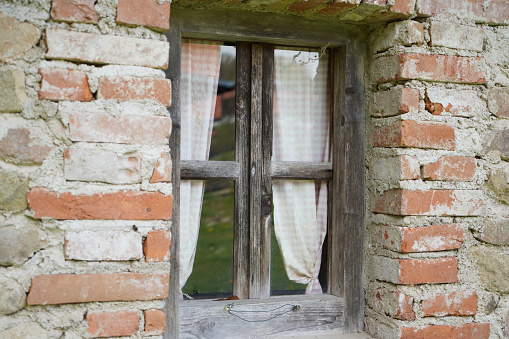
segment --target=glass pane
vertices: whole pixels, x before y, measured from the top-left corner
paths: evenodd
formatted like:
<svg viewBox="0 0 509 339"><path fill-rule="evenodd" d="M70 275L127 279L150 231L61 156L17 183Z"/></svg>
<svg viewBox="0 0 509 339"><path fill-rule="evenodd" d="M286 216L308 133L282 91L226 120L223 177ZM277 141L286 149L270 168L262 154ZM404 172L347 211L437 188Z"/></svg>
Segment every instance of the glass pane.
<svg viewBox="0 0 509 339"><path fill-rule="evenodd" d="M234 161L235 133L235 83L236 61L236 51L234 46L221 46L221 59L220 76L218 84L217 95L214 118L210 151L210 160L223 161Z"/></svg>
<svg viewBox="0 0 509 339"><path fill-rule="evenodd" d="M284 49L275 49L274 111L273 120L274 135L273 146L273 161L282 161L329 162L330 109L329 61L328 53L320 50L306 50Z"/></svg>
<svg viewBox="0 0 509 339"><path fill-rule="evenodd" d="M194 263L193 270L182 291L194 298L215 298L231 296L232 290L233 246L233 230L234 212L233 181L205 181L205 187L204 191L199 233Z"/></svg>
<svg viewBox="0 0 509 339"><path fill-rule="evenodd" d="M274 230L276 239L272 240L271 294L303 294L305 289L307 294L321 293L327 285L322 283L326 269L326 265L322 265L322 250L327 231L328 199L328 186L326 181L282 180L273 180Z"/></svg>

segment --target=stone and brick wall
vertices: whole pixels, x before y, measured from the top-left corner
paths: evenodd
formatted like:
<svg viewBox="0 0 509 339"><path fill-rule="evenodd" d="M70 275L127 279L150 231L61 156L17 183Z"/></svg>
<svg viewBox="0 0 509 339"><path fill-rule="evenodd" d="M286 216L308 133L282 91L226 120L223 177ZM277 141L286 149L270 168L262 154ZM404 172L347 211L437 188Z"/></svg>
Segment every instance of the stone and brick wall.
<svg viewBox="0 0 509 339"><path fill-rule="evenodd" d="M163 33L170 27L170 0L55 0L23 1L7 0L0 2L0 230L0 337L72 338L126 336L162 336L165 330L164 300L168 294L173 199L168 141L173 125L166 108L172 103L171 82L165 78L169 46ZM509 338L509 105L509 3L505 0L478 1L474 0L173 0L172 6L215 7L285 13L310 19L342 21L371 31L365 68L367 113L366 139L367 195L365 257L366 332L377 338Z"/></svg>

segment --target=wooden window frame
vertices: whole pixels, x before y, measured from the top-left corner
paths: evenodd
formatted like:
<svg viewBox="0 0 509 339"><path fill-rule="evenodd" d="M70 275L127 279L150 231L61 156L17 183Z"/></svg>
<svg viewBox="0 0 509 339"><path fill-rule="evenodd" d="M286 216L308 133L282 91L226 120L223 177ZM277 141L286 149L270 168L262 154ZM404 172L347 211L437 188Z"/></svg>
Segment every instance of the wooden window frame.
<svg viewBox="0 0 509 339"><path fill-rule="evenodd" d="M259 261L270 260L270 255L248 255L257 251L270 254L270 245L260 249L257 244L270 244L270 231L263 227L270 205L272 178L319 179L332 179L329 189L328 270L328 295L279 297L278 302L296 300L314 312L319 308L326 315L328 307L338 323L330 328L346 333L363 331L364 312L363 273L364 261L365 169L364 162L365 142L364 67L366 32L360 27L328 22L314 21L276 14L235 12L222 10L191 10L172 8L171 24L167 36L170 43L169 67L165 75L172 80L172 104L169 110L173 124L170 140L170 152L173 163L172 179L174 200L172 220L172 239L169 295L166 304L167 324L165 338L179 338L180 326L194 326L180 314L189 314L200 309L204 310L203 317L210 311L219 314L224 306L221 302L199 301L181 305L179 298L179 189L181 177L187 179L236 179L235 192L237 197L249 187L249 180L259 180L257 191L249 193L253 197L261 197L260 204L251 204L251 208L236 208L235 223L248 223L252 230L241 230L235 234L234 250L239 260L234 261L234 294L253 298L236 303L262 306L268 301L269 279L263 279L270 265ZM270 163L270 148L262 147L254 151L256 159L248 166L241 166L236 162L206 162L180 160L180 65L181 41L182 37L238 42L237 49L251 49L252 53L240 52L240 56L253 55L253 60L238 60L238 65L250 63L262 71L250 74L251 68L237 66L237 78L247 77L249 81L237 85L236 116L236 159L252 155L246 153L250 146L241 144L250 138L261 138L262 133L272 135L272 121L267 109L272 107L272 97L265 95L266 101L241 100L255 95L262 95L261 91L272 91L272 71L264 59L274 57L262 43L312 47L328 46L331 51L331 122L333 133L331 139L332 165ZM272 173L263 176L255 170L255 178L250 178L253 165ZM243 269L247 262L251 270ZM259 92L252 92L253 85Z"/></svg>

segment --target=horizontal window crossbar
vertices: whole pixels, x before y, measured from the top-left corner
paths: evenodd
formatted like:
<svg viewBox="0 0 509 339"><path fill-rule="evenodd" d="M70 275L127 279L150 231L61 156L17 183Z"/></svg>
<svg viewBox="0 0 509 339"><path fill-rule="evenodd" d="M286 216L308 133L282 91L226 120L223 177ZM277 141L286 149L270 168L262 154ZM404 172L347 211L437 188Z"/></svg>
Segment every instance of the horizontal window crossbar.
<svg viewBox="0 0 509 339"><path fill-rule="evenodd" d="M239 164L234 161L212 161L190 160L181 160L181 179L186 180L201 180L214 179L219 180L223 179L228 180L236 180L239 176Z"/></svg>
<svg viewBox="0 0 509 339"><path fill-rule="evenodd" d="M332 164L330 163L297 162L271 162L271 174L272 178L277 179L315 180L330 180L332 177Z"/></svg>

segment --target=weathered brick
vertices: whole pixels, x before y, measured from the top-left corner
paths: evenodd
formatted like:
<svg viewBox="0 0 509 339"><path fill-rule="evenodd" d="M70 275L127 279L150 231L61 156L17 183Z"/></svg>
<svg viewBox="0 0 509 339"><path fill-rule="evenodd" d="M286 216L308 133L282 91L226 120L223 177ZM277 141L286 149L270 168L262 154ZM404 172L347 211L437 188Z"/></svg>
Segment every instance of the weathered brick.
<svg viewBox="0 0 509 339"><path fill-rule="evenodd" d="M46 58L51 59L61 59L100 64L113 64L143 66L155 68L166 69L168 64L169 46L168 42L119 36L103 35L77 32L58 29L46 29L46 43L48 50L46 54Z"/></svg>
<svg viewBox="0 0 509 339"><path fill-rule="evenodd" d="M90 91L88 83L88 78L84 72L78 70L64 69L43 69L45 68L39 70L42 78L39 94L39 99L45 99L58 101L63 100L91 101L93 97Z"/></svg>
<svg viewBox="0 0 509 339"><path fill-rule="evenodd" d="M377 242L386 248L395 251L403 253L419 252L438 251L448 250L460 248L465 238L464 230L460 227L453 224L444 224L442 225L436 225L413 228L388 226L377 227L375 231L375 238Z"/></svg>
<svg viewBox="0 0 509 339"><path fill-rule="evenodd" d="M67 259L90 261L124 261L140 259L142 256L142 239L140 234L135 232L111 231L107 230L95 231L87 231L74 232L70 231L65 234L65 243L64 252Z"/></svg>
<svg viewBox="0 0 509 339"><path fill-rule="evenodd" d="M171 159L169 155L163 152L157 162L154 169L150 180L149 181L150 183L167 182L171 182L172 167L172 163Z"/></svg>
<svg viewBox="0 0 509 339"><path fill-rule="evenodd" d="M130 336L134 335L138 332L139 320L139 310L103 310L101 311L91 311L87 312L86 317L88 327L87 332L87 337L111 337Z"/></svg>
<svg viewBox="0 0 509 339"><path fill-rule="evenodd" d="M28 192L28 177L11 171L0 169L0 210L19 211L23 210L27 208L26 196Z"/></svg>
<svg viewBox="0 0 509 339"><path fill-rule="evenodd" d="M51 148L32 135L37 128L12 128L7 130L7 132L4 137L0 141L0 158L6 161L15 163L16 164L41 164L51 151Z"/></svg>
<svg viewBox="0 0 509 339"><path fill-rule="evenodd" d="M500 117L509 118L509 88L503 87L499 87L495 88L490 88L488 95L488 107L490 112L496 116Z"/></svg>
<svg viewBox="0 0 509 339"><path fill-rule="evenodd" d="M423 166L423 179L440 180L473 180L476 170L476 160L472 157L449 156L445 156L440 158L437 162L427 164Z"/></svg>
<svg viewBox="0 0 509 339"><path fill-rule="evenodd" d="M416 2L416 0L395 0L395 4L389 9L393 12L402 13L408 15L410 15L414 13L415 6Z"/></svg>
<svg viewBox="0 0 509 339"><path fill-rule="evenodd" d="M94 8L95 0L52 0L51 15L52 19L57 21L80 22L89 23L98 22L98 16Z"/></svg>
<svg viewBox="0 0 509 339"><path fill-rule="evenodd" d="M91 182L102 182L115 184L132 183L138 183L142 181L140 170L141 166L141 158L137 152L119 155L115 152L92 149L66 149L64 152L64 170L66 180L71 180Z"/></svg>
<svg viewBox="0 0 509 339"><path fill-rule="evenodd" d="M70 139L75 141L103 142L129 144L152 144L167 145L171 131L171 118L159 116L144 116L132 115L112 116L108 114L96 113L98 114L79 113L71 114L69 123L70 135Z"/></svg>
<svg viewBox="0 0 509 339"><path fill-rule="evenodd" d="M416 89L407 88L399 86L396 86L387 91L376 92L374 96L374 106L372 115L376 117L386 117L409 113L417 113L419 110L419 91Z"/></svg>
<svg viewBox="0 0 509 339"><path fill-rule="evenodd" d="M15 19L0 13L0 33L0 47L0 61L5 61L17 58L21 56L35 45L39 40L41 32L37 27L31 24L21 22Z"/></svg>
<svg viewBox="0 0 509 339"><path fill-rule="evenodd" d="M468 251L474 260L479 271L478 272L480 278L486 290L501 293L509 293L509 279L506 278L509 276L509 255L503 252L499 248L491 246L473 246Z"/></svg>
<svg viewBox="0 0 509 339"><path fill-rule="evenodd" d="M409 180L418 179L420 176L420 169L419 162L416 157L407 155L385 158L379 158L374 160L370 169L370 172L373 179L384 180Z"/></svg>
<svg viewBox="0 0 509 339"><path fill-rule="evenodd" d="M456 17L472 19L479 22L509 23L509 3L505 0L491 0L488 4L474 0L444 0L440 1L430 0L419 0L419 8L418 15L423 16L434 16L438 14L448 14Z"/></svg>
<svg viewBox="0 0 509 339"><path fill-rule="evenodd" d="M415 314L413 310L413 298L393 288L389 288L385 286L379 286L372 291L368 289L367 294L367 301L371 308L378 312L389 316L396 319L407 320L411 320L415 319Z"/></svg>
<svg viewBox="0 0 509 339"><path fill-rule="evenodd" d="M477 306L477 297L475 291L460 291L444 294L439 294L432 298L422 301L422 309L425 317L432 316L436 316L440 317L447 316L467 316L476 314Z"/></svg>
<svg viewBox="0 0 509 339"><path fill-rule="evenodd" d="M25 93L25 77L24 73L21 69L8 66L0 68L0 112L10 113L21 112L23 109L27 100L27 96Z"/></svg>
<svg viewBox="0 0 509 339"><path fill-rule="evenodd" d="M484 43L484 32L482 28L468 26L450 22L440 21L431 21L429 32L430 34L430 46L439 46L457 49L464 49L482 52Z"/></svg>
<svg viewBox="0 0 509 339"><path fill-rule="evenodd" d="M69 192L57 193L41 187L36 187L31 189L27 197L28 203L34 214L34 218L50 218L62 220L71 219L94 219L117 220L170 220L173 202L172 196L166 196L157 192L129 191L121 191L113 193L81 194L74 194Z"/></svg>
<svg viewBox="0 0 509 339"><path fill-rule="evenodd" d="M371 40L372 42L372 48L375 53L378 52L384 51L396 45L400 45L409 46L413 44L421 45L424 41L424 35L423 24L412 20L406 20L388 24L387 27L374 33Z"/></svg>
<svg viewBox="0 0 509 339"><path fill-rule="evenodd" d="M305 0L301 1L295 1L286 9L290 12L302 12L307 11L321 5L323 5L329 2L328 0Z"/></svg>
<svg viewBox="0 0 509 339"><path fill-rule="evenodd" d="M373 82L380 83L389 81L417 79L433 81L463 83L486 83L485 73L481 68L482 58L476 57L465 57L436 55L412 54L402 54L391 56L380 57L374 61L372 68Z"/></svg>
<svg viewBox="0 0 509 339"><path fill-rule="evenodd" d="M100 82L99 80L98 98L119 100L119 101L142 100L155 100L166 106L171 106L171 82L169 79L159 78L122 77L101 77Z"/></svg>
<svg viewBox="0 0 509 339"><path fill-rule="evenodd" d="M0 227L0 266L4 266L21 265L35 253L45 247L47 243L47 235L37 227L29 224L27 225L19 226L11 225Z"/></svg>
<svg viewBox="0 0 509 339"><path fill-rule="evenodd" d="M472 117L477 112L484 108L486 103L479 98L476 91L462 89L460 90L455 90L440 88L427 88L425 91L425 107L427 111L434 115L446 115L447 113L453 116L468 117Z"/></svg>
<svg viewBox="0 0 509 339"><path fill-rule="evenodd" d="M26 294L24 290L14 279L10 279L6 277L0 276L0 315L8 315L16 312L25 307L26 303ZM6 336L3 338L11 338L13 337ZM0 337L2 334L0 331Z"/></svg>
<svg viewBox="0 0 509 339"><path fill-rule="evenodd" d="M389 126L375 127L373 134L374 147L408 147L425 148L455 150L455 133L453 127L446 123L420 122L408 120L404 121L398 121Z"/></svg>
<svg viewBox="0 0 509 339"><path fill-rule="evenodd" d="M457 326L449 325L429 325L421 327L400 327L401 335L400 339L417 339L440 338L464 338L487 339L490 337L490 323L469 323Z"/></svg>
<svg viewBox="0 0 509 339"><path fill-rule="evenodd" d="M170 259L170 255L171 235L170 231L152 231L149 232L143 245L143 249L147 262L167 261Z"/></svg>
<svg viewBox="0 0 509 339"><path fill-rule="evenodd" d="M160 3L156 0L118 0L117 5L117 11L116 22L126 24L147 26L156 30L165 31L169 29L170 7L170 2L166 2Z"/></svg>
<svg viewBox="0 0 509 339"><path fill-rule="evenodd" d="M360 2L360 0L334 0L324 8L319 11L318 14L322 15L331 16L337 16L341 15L358 6Z"/></svg>
<svg viewBox="0 0 509 339"><path fill-rule="evenodd" d="M426 191L397 189L393 189L385 192L377 197L373 212L397 215L424 215L447 216L463 216L480 215L483 203L482 192L475 190L430 190Z"/></svg>
<svg viewBox="0 0 509 339"><path fill-rule="evenodd" d="M496 245L509 245L509 218L501 218L499 219L485 219L483 224L483 228L481 233L474 233L475 237L482 241Z"/></svg>
<svg viewBox="0 0 509 339"><path fill-rule="evenodd" d="M166 317L165 313L161 310L155 309L151 309L153 310L148 310L144 311L145 325L144 329L146 334L151 335L159 335L164 333L166 328Z"/></svg>
<svg viewBox="0 0 509 339"><path fill-rule="evenodd" d="M416 284L441 283L450 283L457 282L457 274L458 270L456 258L451 257L435 259L395 259L384 257L375 257L374 270L376 280L387 281L396 284L408 284L412 285Z"/></svg>
<svg viewBox="0 0 509 339"><path fill-rule="evenodd" d="M40 275L33 278L27 302L30 305L63 304L70 303L78 303L102 301L127 301L164 299L168 297L169 273L153 274L131 273L120 273L116 274L84 274L80 275L72 274Z"/></svg>

